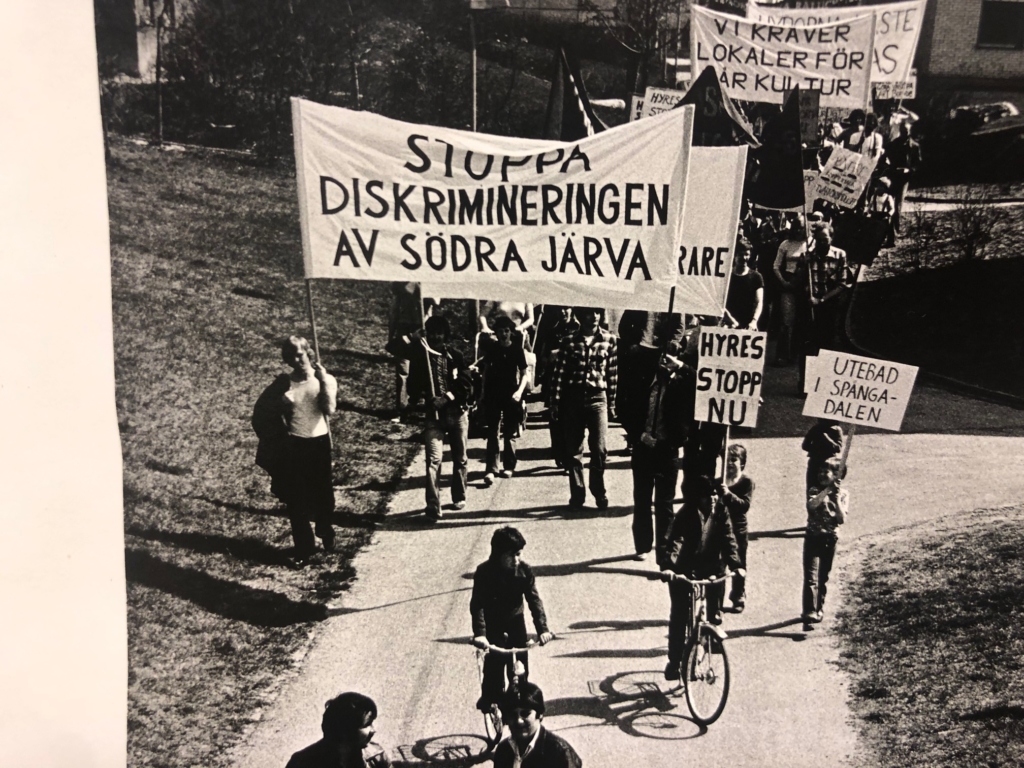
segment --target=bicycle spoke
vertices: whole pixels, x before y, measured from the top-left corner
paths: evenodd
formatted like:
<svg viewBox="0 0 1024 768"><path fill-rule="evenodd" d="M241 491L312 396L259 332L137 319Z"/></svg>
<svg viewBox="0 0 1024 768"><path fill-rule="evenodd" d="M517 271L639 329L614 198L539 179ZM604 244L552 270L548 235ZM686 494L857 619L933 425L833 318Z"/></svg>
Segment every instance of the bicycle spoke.
<svg viewBox="0 0 1024 768"><path fill-rule="evenodd" d="M713 634L709 632L702 634L697 641L690 646L684 668L684 681L687 703L694 718L698 723L709 724L719 717L724 708L728 694L729 682L728 660L722 642Z"/></svg>

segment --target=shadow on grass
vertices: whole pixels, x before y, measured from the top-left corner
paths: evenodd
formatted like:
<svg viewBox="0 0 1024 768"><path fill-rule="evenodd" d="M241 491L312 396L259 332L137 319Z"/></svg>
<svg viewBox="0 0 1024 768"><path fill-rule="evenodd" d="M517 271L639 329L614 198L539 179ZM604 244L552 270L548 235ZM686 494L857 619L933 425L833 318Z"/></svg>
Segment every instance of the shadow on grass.
<svg viewBox="0 0 1024 768"><path fill-rule="evenodd" d="M356 513L341 511L335 511L331 517L331 523L336 526L372 530L385 518L382 514L374 513ZM216 507L221 507L235 511L287 519L288 515L286 508L282 506L268 507L259 507L232 502L227 502L204 496L195 496L194 498L204 501ZM384 490L371 488L335 486L340 490ZM140 533L130 530L129 533L146 537ZM221 537L228 541L235 541L226 537Z"/></svg>
<svg viewBox="0 0 1024 768"><path fill-rule="evenodd" d="M388 363L394 363L395 358L387 354L362 352L344 348L325 349L322 354L324 358L343 358L352 359L375 364Z"/></svg>
<svg viewBox="0 0 1024 768"><path fill-rule="evenodd" d="M148 541L157 541L205 554L225 554L240 560L274 566L290 566L291 560L285 551L259 540L250 538L233 538L215 534L207 534L191 532L171 532L153 528L144 528L138 525L132 525L126 530L126 534Z"/></svg>
<svg viewBox="0 0 1024 768"><path fill-rule="evenodd" d="M350 412L381 419L390 419L396 416L396 412L394 408L372 408L357 404L349 400L342 399L337 401L337 407L338 411Z"/></svg>
<svg viewBox="0 0 1024 768"><path fill-rule="evenodd" d="M163 591L189 601L209 612L231 620L236 620L260 627L284 627L302 623L325 620L327 614L326 606L305 601L296 601L273 591L249 587L212 576L203 572L169 563L141 550L127 549L125 555L127 581Z"/></svg>

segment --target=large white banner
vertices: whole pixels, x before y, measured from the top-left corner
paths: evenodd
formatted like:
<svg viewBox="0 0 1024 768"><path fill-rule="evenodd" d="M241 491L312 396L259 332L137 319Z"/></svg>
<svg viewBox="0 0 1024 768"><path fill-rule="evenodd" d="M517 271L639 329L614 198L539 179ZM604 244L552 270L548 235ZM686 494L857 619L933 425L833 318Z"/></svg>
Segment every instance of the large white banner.
<svg viewBox="0 0 1024 768"><path fill-rule="evenodd" d="M739 223L747 149L743 147L691 147L681 243L676 253L677 269L673 307L675 312L722 316ZM672 286L650 281L640 282L632 293L602 291L588 286L551 280L539 282L497 280L460 287L458 295L451 293L452 283L427 283L422 286L424 296L493 299L654 311L668 311Z"/></svg>
<svg viewBox="0 0 1024 768"><path fill-rule="evenodd" d="M873 30L876 17L867 9L861 9L862 14L848 20L817 25L789 25L767 24L718 13L698 6L691 6L691 46L694 74L698 75L706 66L714 66L725 91L733 99L782 104L786 92L796 87L821 92L820 105L824 107L863 108L869 104Z"/></svg>
<svg viewBox="0 0 1024 768"><path fill-rule="evenodd" d="M292 99L301 226L306 277L443 282L448 297L473 296L465 287L480 283L557 281L607 294L631 293L644 284L659 285L666 294L675 282L676 252L681 234L693 110L679 110L568 143L511 138L405 123L377 115Z"/></svg>
<svg viewBox="0 0 1024 768"><path fill-rule="evenodd" d="M767 24L801 26L839 22L849 22L871 12L875 17L875 24L871 73L870 80L875 83L903 83L911 80L911 70L923 23L926 0L915 0L863 7L841 8L787 9L752 0L748 3L747 16L751 21Z"/></svg>
<svg viewBox="0 0 1024 768"><path fill-rule="evenodd" d="M852 424L864 425L892 431L899 431L915 383L918 367L823 349L816 357L808 357L805 381L806 398L802 414L806 416L825 418Z"/></svg>

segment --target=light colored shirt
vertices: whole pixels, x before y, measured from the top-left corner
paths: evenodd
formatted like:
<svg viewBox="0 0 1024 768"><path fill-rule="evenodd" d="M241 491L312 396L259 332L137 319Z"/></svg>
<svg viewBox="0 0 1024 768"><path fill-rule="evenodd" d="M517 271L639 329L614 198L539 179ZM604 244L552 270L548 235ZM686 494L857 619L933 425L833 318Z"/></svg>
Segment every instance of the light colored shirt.
<svg viewBox="0 0 1024 768"><path fill-rule="evenodd" d="M328 428L327 421L319 403L319 397L321 390L321 382L313 375L301 382L290 380L289 390L284 394L287 409L289 434L307 438L327 434ZM327 375L325 381L325 388L329 399L333 401L337 393L337 382L333 376Z"/></svg>

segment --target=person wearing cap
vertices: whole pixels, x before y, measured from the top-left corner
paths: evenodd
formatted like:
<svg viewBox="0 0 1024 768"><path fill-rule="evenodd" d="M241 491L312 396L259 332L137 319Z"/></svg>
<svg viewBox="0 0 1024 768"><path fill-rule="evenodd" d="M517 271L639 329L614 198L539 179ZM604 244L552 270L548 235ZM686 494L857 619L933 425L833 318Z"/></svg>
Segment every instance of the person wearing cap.
<svg viewBox="0 0 1024 768"><path fill-rule="evenodd" d="M323 738L293 755L285 768L390 768L391 762L385 750L378 744L372 741L375 731L373 724L377 716L377 707L372 698L356 692L345 692L327 702L321 724Z"/></svg>
<svg viewBox="0 0 1024 768"><path fill-rule="evenodd" d="M527 682L507 692L499 705L503 719L510 732L510 736L498 744L493 757L494 768L582 768L582 760L570 744L560 736L548 730L542 725L545 709L543 693L537 685Z"/></svg>
<svg viewBox="0 0 1024 768"><path fill-rule="evenodd" d="M724 319L727 326L741 329L756 330L763 307L764 295L764 280L760 273L751 269L748 262L751 250L751 243L742 237L737 240L733 262L734 270L729 285Z"/></svg>
<svg viewBox="0 0 1024 768"><path fill-rule="evenodd" d="M668 663L665 669L666 680L677 680L690 628L693 624L691 591L693 587L685 580L672 578L676 573L691 579L707 579L723 576L727 565L738 575L745 576L729 512L720 499L717 488L707 476L692 477L683 505L674 520L668 536L667 560L661 567L662 580L668 582L671 606L668 639ZM706 588L708 620L715 625L721 624L725 587L723 582Z"/></svg>

